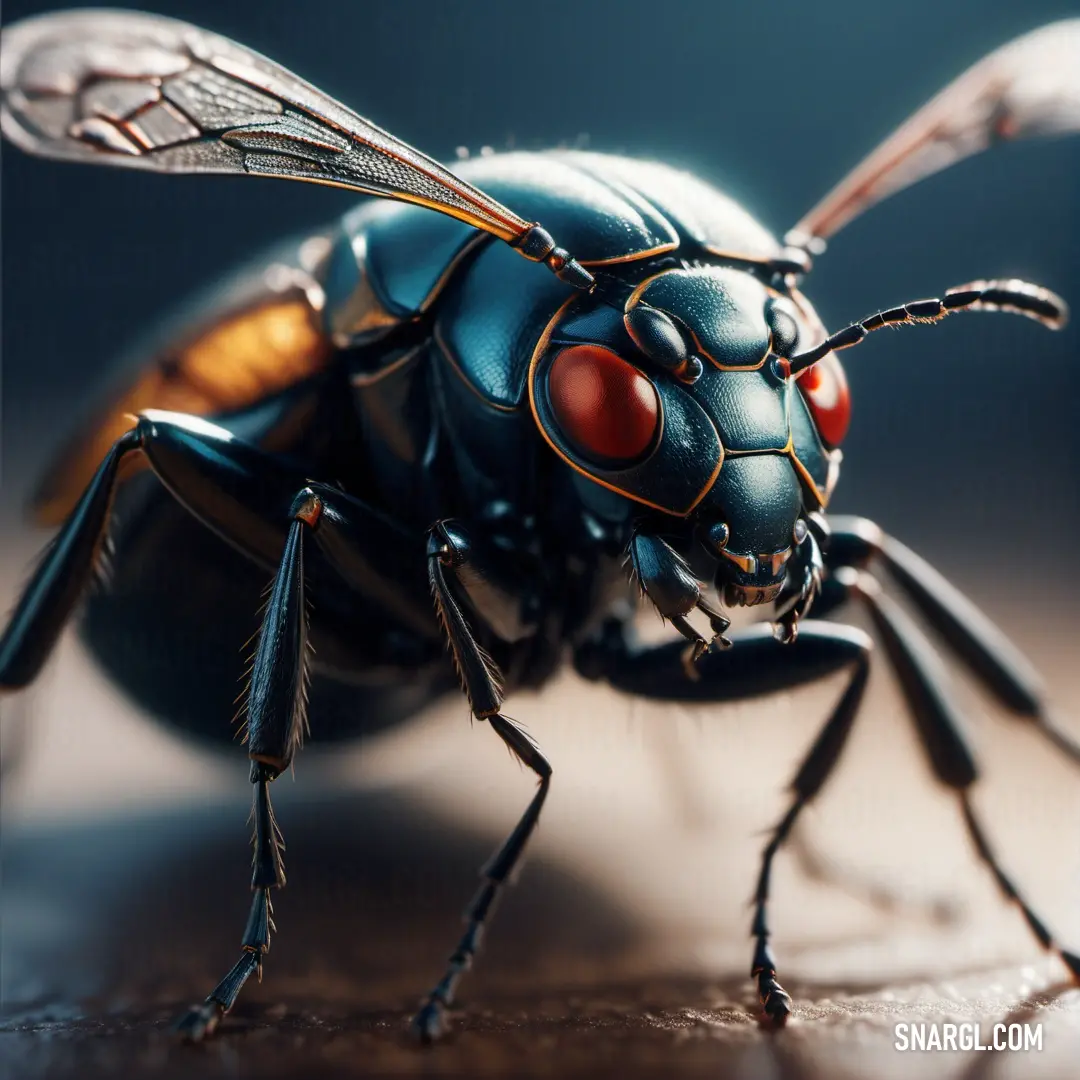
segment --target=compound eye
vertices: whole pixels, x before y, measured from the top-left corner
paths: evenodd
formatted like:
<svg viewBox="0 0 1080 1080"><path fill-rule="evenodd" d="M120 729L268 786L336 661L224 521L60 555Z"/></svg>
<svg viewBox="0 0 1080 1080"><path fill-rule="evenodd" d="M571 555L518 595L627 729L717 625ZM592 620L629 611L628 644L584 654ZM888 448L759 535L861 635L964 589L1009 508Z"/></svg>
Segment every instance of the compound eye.
<svg viewBox="0 0 1080 1080"><path fill-rule="evenodd" d="M798 377L798 385L810 410L825 445L833 449L842 442L850 424L851 414L850 392L843 368L835 354L829 354Z"/></svg>
<svg viewBox="0 0 1080 1080"><path fill-rule="evenodd" d="M635 367L610 350L597 345L577 345L564 348L553 361L548 377L548 399L561 431L575 449L585 457L607 461L627 461L640 457L650 448L660 425L659 398L651 382Z"/></svg>

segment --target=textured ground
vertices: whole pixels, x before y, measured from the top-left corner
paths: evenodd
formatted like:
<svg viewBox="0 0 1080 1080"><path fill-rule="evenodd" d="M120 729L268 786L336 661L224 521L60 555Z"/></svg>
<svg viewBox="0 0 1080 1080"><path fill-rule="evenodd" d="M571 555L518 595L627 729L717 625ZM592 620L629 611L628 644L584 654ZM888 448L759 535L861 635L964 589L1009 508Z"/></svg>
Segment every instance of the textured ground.
<svg viewBox="0 0 1080 1080"><path fill-rule="evenodd" d="M610 898L546 860L536 859L503 910L450 1039L432 1050L415 1047L405 1034L409 1010L456 931L454 913L487 846L472 835L446 836L437 823L381 795L320 800L289 808L292 884L276 905L281 933L269 954L264 984L250 987L215 1039L199 1047L175 1044L168 1027L179 1007L202 994L232 960L244 912L244 859L236 859L235 828L224 828L215 809L138 814L91 825L29 833L6 845L5 969L5 1014L0 1041L10 1077L103 1077L121 1076L296 1077L399 1075L476 1076L858 1076L1071 1077L1080 1051L1080 992L1059 985L1060 972L1051 964L1001 965L952 978L872 978L874 962L902 962L903 952L872 938L784 950L792 972L862 963L869 971L863 980L790 979L800 1019L778 1038L762 1034L754 1022L750 992L733 958L713 974L658 974L664 960L648 956L646 928ZM1045 1024L1043 1054L900 1054L890 1049L895 1021L944 1020L1034 1020ZM323 824L350 819L394 824L344 835ZM906 946L926 948L932 968L951 937L946 932Z"/></svg>

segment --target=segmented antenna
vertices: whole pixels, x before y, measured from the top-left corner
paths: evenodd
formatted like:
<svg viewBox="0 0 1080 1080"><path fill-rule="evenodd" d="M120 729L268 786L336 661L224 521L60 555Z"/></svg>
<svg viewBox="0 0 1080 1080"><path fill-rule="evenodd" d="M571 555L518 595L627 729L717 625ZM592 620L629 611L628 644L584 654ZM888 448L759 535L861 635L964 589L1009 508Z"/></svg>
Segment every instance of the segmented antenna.
<svg viewBox="0 0 1080 1080"><path fill-rule="evenodd" d="M949 289L943 298L922 299L876 313L833 334L813 349L790 358L788 365L791 375L797 375L822 359L831 352L849 348L860 343L868 334L883 327L933 323L957 311L1003 311L1035 319L1050 329L1059 330L1067 324L1068 308L1064 300L1046 288L1016 279L979 281Z"/></svg>

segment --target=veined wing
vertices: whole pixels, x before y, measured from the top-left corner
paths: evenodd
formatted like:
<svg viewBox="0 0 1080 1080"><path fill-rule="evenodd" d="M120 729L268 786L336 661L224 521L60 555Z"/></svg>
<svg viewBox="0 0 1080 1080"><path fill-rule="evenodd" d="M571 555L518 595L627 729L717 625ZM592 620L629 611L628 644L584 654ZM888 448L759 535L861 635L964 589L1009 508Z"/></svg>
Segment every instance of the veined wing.
<svg viewBox="0 0 1080 1080"><path fill-rule="evenodd" d="M338 186L424 205L459 219L511 243L523 240L533 225L433 161L270 60L223 37L179 21L136 12L81 10L33 17L5 29L0 47L0 126L10 140L28 152L47 157L173 173L225 173L270 176Z"/></svg>
<svg viewBox="0 0 1080 1080"><path fill-rule="evenodd" d="M999 48L960 76L911 117L818 203L788 234L787 243L812 248L815 240L825 240L862 212L892 194L999 141L1080 131L1080 19L1069 19L1042 27Z"/></svg>

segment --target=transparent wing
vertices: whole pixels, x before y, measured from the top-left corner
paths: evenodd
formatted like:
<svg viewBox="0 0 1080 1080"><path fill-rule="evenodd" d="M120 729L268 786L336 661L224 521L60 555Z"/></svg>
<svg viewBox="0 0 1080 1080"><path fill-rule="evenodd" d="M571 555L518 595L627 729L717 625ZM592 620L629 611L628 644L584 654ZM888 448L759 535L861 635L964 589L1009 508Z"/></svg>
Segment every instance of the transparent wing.
<svg viewBox="0 0 1080 1080"><path fill-rule="evenodd" d="M525 237L532 225L431 160L268 59L225 38L175 20L134 12L81 10L34 17L5 28L0 45L0 128L20 148L40 156L173 173L221 173L262 175L333 185L429 206L512 243Z"/></svg>
<svg viewBox="0 0 1080 1080"><path fill-rule="evenodd" d="M911 117L823 199L788 233L787 242L805 248L829 237L862 212L892 194L999 141L1080 131L1080 19L1071 19L1044 26L999 48L960 76Z"/></svg>

